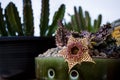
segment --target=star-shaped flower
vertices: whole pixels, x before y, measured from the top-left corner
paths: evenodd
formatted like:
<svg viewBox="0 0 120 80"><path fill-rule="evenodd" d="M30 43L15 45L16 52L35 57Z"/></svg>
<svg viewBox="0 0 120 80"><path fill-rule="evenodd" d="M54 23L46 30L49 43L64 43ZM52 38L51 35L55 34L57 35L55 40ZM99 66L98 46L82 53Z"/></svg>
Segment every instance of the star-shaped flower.
<svg viewBox="0 0 120 80"><path fill-rule="evenodd" d="M71 36L70 36L67 43L67 47L66 45L62 50L61 49L59 53L65 60L66 61L68 62L69 71L77 64L81 64L83 62L93 62L94 64L94 62L90 56L88 52L89 52L88 47L88 39L86 38L75 38Z"/></svg>

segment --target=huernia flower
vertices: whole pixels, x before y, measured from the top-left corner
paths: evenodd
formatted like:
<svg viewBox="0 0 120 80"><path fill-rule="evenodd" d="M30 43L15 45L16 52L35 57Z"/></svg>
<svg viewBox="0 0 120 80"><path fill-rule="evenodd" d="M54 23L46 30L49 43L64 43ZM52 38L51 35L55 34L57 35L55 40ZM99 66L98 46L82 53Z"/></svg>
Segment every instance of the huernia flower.
<svg viewBox="0 0 120 80"><path fill-rule="evenodd" d="M83 62L93 62L94 64L94 62L90 56L89 54L88 43L88 39L86 38L75 38L72 36L70 36L67 43L67 47L66 45L61 51L60 49L59 53L65 60L66 61L68 62L69 71L77 64L81 64Z"/></svg>

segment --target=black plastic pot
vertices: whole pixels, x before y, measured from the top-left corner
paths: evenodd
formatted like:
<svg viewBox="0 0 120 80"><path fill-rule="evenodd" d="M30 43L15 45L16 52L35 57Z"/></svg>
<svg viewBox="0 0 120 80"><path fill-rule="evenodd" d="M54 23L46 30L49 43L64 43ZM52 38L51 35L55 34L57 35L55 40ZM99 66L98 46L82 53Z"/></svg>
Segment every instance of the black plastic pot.
<svg viewBox="0 0 120 80"><path fill-rule="evenodd" d="M23 78L26 79L31 79L35 78L35 60L34 60L38 55L38 54L42 53L48 49L54 47L55 47L55 41L54 37L49 38L47 37L0 37L0 77L10 79L21 79L23 80Z"/></svg>

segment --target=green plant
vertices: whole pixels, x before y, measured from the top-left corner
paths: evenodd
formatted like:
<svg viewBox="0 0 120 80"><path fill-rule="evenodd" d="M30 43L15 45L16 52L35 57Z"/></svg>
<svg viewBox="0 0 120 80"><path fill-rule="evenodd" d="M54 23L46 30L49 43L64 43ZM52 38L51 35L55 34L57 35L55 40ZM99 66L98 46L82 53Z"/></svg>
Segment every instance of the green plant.
<svg viewBox="0 0 120 80"><path fill-rule="evenodd" d="M19 13L16 6L13 2L10 2L5 9L5 14L3 14L3 9L2 9L0 4L0 36L34 36L34 23L33 19L34 20L32 7L31 0L23 0L23 24L21 21L21 16L20 18ZM52 36L52 33L53 35L57 27L57 22L58 20L63 18L64 16L65 10L65 6L63 3L60 7L59 10L55 12L53 19L53 21L51 25L49 25L49 0L42 0L42 8L41 12L40 25L40 36Z"/></svg>
<svg viewBox="0 0 120 80"><path fill-rule="evenodd" d="M33 18L34 20L33 14L32 5L31 4L31 0L23 0L23 18L24 22L23 20L24 24L23 22L24 30L24 34L27 36L33 36L34 34L34 23Z"/></svg>
<svg viewBox="0 0 120 80"><path fill-rule="evenodd" d="M70 30L76 31L79 32L83 30L86 30L90 32L96 32L99 28L101 24L102 19L102 15L100 15L102 14L98 15L98 19L95 19L94 22L93 26L91 23L91 18L88 11L85 11L83 14L83 11L81 7L80 6L78 12L76 7L74 7L74 15L70 15L71 17L71 22L67 23L65 23L65 26Z"/></svg>
<svg viewBox="0 0 120 80"><path fill-rule="evenodd" d="M4 16L2 12L3 10L1 7L1 3L0 5L0 35L3 36L7 36L8 35L6 29L5 25Z"/></svg>
<svg viewBox="0 0 120 80"><path fill-rule="evenodd" d="M65 11L65 5L63 4L61 5L58 11L56 11L53 17L53 20L51 25L49 25L49 2L48 4L49 0L42 0L42 10L40 22L41 23L40 26L40 35L43 36L52 36L53 33L54 35L54 33L57 28L57 23L59 19L63 19Z"/></svg>
<svg viewBox="0 0 120 80"><path fill-rule="evenodd" d="M23 6L24 4L23 11L23 16L24 14L23 19L24 19L23 23L21 23L21 19L19 15L19 13L17 9L17 8L13 2L10 2L5 9L5 14L2 14L2 10L0 15L2 16L1 19L2 21L0 23L2 23L3 27L2 25L0 30L5 32L1 32L1 36L33 36L34 32L32 31L34 30L33 25L33 16L32 9L31 0L23 0Z"/></svg>
<svg viewBox="0 0 120 80"><path fill-rule="evenodd" d="M15 35L22 36L23 34L22 25L20 20L19 13L18 14L17 8L14 3L10 2L5 9L5 15L7 27L6 27L8 30L8 35L13 36L17 36Z"/></svg>

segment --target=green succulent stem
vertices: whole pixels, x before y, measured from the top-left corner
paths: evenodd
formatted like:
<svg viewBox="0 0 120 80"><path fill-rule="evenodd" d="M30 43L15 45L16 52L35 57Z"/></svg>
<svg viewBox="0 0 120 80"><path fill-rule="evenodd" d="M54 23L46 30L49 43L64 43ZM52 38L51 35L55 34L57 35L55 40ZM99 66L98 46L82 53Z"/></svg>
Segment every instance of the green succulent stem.
<svg viewBox="0 0 120 80"><path fill-rule="evenodd" d="M6 30L5 21L4 20L3 9L1 7L1 2L0 5L0 35L3 36L8 36L8 34Z"/></svg>
<svg viewBox="0 0 120 80"><path fill-rule="evenodd" d="M56 28L57 30L58 25L56 24L58 24L58 20L62 20L64 16L65 10L65 5L63 3L58 10L59 11L56 11L53 17L53 21L51 25L50 24L47 36L52 36L53 33L54 35Z"/></svg>
<svg viewBox="0 0 120 80"><path fill-rule="evenodd" d="M2 13L3 8L2 10L1 5L0 6L0 36L34 36L34 20L32 6L31 0L23 0L23 23L21 23L21 18L19 16L19 11L18 13L16 5L12 2L9 3L5 9L5 14ZM40 30L40 35L41 37L46 36L52 36L55 32L57 28L57 26L58 20L62 20L64 16L65 10L65 6L63 3L58 10L59 11L56 11L53 17L53 20L51 25L49 25L49 0L42 0L42 7L41 11L40 24L39 26Z"/></svg>
<svg viewBox="0 0 120 80"><path fill-rule="evenodd" d="M99 28L101 24L102 20L102 15L100 15L102 14L98 15L98 19L97 20L96 25L93 26L95 26L95 30L96 32Z"/></svg>
<svg viewBox="0 0 120 80"><path fill-rule="evenodd" d="M65 25L70 27L66 27L74 31L80 32L84 30L91 32L96 32L99 28L101 24L102 20L102 15L101 14L97 17L99 18L94 20L94 24L92 26L91 22L92 23L90 15L88 11L83 12L82 8L80 6L78 11L76 7L74 7L74 13L75 14L71 15L71 23L70 21L67 25L67 22Z"/></svg>
<svg viewBox="0 0 120 80"><path fill-rule="evenodd" d="M77 31L80 32L82 26L81 25L81 24L78 12L77 13L77 9L78 8L74 7L74 13L75 11L74 15L75 13L75 18L74 16L77 28L76 32Z"/></svg>
<svg viewBox="0 0 120 80"><path fill-rule="evenodd" d="M83 30L87 29L85 25L85 19L84 21L83 11L81 7L79 5L79 13L78 11L79 15L79 18L80 22L79 22L82 30Z"/></svg>
<svg viewBox="0 0 120 80"><path fill-rule="evenodd" d="M34 21L32 20L34 20L33 16L33 12L32 7L31 0L23 0L23 17L24 23L23 24L24 28L23 26L24 30L25 36L33 36L34 34Z"/></svg>
<svg viewBox="0 0 120 80"><path fill-rule="evenodd" d="M49 20L49 0L42 0L42 6L41 13L40 24L39 28L40 26L40 36L46 36L47 32L46 34L48 28Z"/></svg>
<svg viewBox="0 0 120 80"><path fill-rule="evenodd" d="M92 30L91 27L92 29L91 23L91 19L88 11L85 11L85 18L86 26L88 31L92 31Z"/></svg>
<svg viewBox="0 0 120 80"><path fill-rule="evenodd" d="M5 14L6 18L7 26L9 33L10 36L23 36L24 34L23 33L22 26L19 15L17 9L17 8L14 3L10 2L5 9Z"/></svg>

